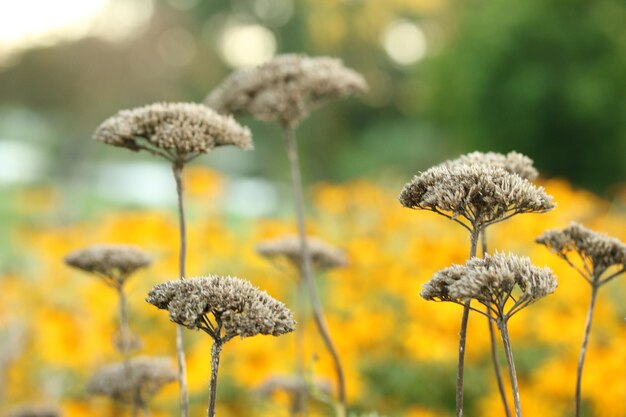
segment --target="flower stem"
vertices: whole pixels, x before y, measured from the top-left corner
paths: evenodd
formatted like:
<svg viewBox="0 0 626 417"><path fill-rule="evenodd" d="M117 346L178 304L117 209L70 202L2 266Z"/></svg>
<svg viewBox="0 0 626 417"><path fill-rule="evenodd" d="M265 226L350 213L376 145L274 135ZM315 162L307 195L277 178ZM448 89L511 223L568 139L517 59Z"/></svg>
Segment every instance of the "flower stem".
<svg viewBox="0 0 626 417"><path fill-rule="evenodd" d="M183 195L184 190L183 185L182 174L184 165L181 163L173 163L173 172L176 185L178 204L178 209L180 240L179 265L179 271L180 279L183 280L185 276L186 250L186 230L184 206ZM180 392L181 417L188 417L188 398L187 379L186 362L183 341L182 326L178 323L176 335L176 344Z"/></svg>
<svg viewBox="0 0 626 417"><path fill-rule="evenodd" d="M516 417L522 417L520 396L516 372L510 340L506 321L502 319L498 319L498 325L504 346L509 372L513 394Z"/></svg>
<svg viewBox="0 0 626 417"><path fill-rule="evenodd" d="M498 356L494 325L490 318L491 314L488 308L485 313L489 316L487 319L490 339L491 351L491 356L499 392L505 412L505 417L511 417L511 412L506 395L500 364ZM482 253L483 259L488 252L486 229L483 229L480 237L482 245Z"/></svg>
<svg viewBox="0 0 626 417"><path fill-rule="evenodd" d="M306 285L301 279L297 281L296 296L297 301L296 316L296 321L300 327L295 333L296 353L296 373L300 383L305 387L305 340L304 327L306 319L306 305L307 301L306 296ZM292 408L292 415L308 416L306 400L307 394L305 389L298 389L294 396L294 404Z"/></svg>
<svg viewBox="0 0 626 417"><path fill-rule="evenodd" d="M593 316L599 285L595 284L592 284L592 289L590 305L587 314L586 322L582 344L578 362L576 383L575 402L575 417L580 417L581 409L582 378L584 364L591 328Z"/></svg>
<svg viewBox="0 0 626 417"><path fill-rule="evenodd" d="M209 405L207 415L209 417L215 417L215 409L217 386L217 381L220 356L223 344L221 340L214 340L211 352L211 368L210 387L210 392Z"/></svg>
<svg viewBox="0 0 626 417"><path fill-rule="evenodd" d="M127 361L129 356L130 350L130 337L129 324L127 302L126 297L124 291L123 285L119 285L118 289L119 303L120 325L120 345L119 349L123 356L125 361Z"/></svg>
<svg viewBox="0 0 626 417"><path fill-rule="evenodd" d="M317 293L317 289L313 279L311 255L308 246L306 235L306 228L304 212L304 204L303 191L295 133L293 127L288 125L284 125L284 133L288 157L290 165L293 192L297 224L302 255L301 275L307 285L312 309L315 322L326 347L332 358L335 370L337 383L338 411L339 417L345 417L346 413L346 405L345 382L343 370L338 353L334 345L325 321L321 304Z"/></svg>

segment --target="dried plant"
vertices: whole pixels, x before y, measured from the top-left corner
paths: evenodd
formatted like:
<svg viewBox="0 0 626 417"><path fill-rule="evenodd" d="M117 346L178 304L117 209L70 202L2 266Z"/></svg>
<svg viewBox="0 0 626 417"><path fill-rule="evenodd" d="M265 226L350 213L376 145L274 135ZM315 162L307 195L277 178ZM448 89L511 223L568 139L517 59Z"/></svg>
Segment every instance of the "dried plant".
<svg viewBox="0 0 626 417"><path fill-rule="evenodd" d="M302 262L302 252L298 236L286 236L264 241L257 245L257 252L262 256L270 260L283 258L290 262L296 268L301 268ZM343 267L347 265L347 259L345 254L342 250L332 247L320 239L308 237L307 241L313 266L318 270L331 269L339 267Z"/></svg>
<svg viewBox="0 0 626 417"><path fill-rule="evenodd" d="M626 272L626 245L617 239L588 229L576 223L572 223L571 225L561 230L549 230L535 240L536 242L544 245L563 259L583 277L591 285L591 298L588 310L581 349L578 362L575 395L575 416L579 417L581 413L582 379L583 370L592 323L593 316L599 288ZM581 266L571 259L571 255L578 256Z"/></svg>
<svg viewBox="0 0 626 417"><path fill-rule="evenodd" d="M116 244L99 244L71 252L64 259L66 264L94 275L99 278L108 286L116 290L119 300L119 315L120 325L119 336L114 344L122 354L127 356L131 350L140 346L140 340L130 331L127 301L125 291L125 285L129 278L138 270L149 266L153 260L144 252L135 246Z"/></svg>
<svg viewBox="0 0 626 417"><path fill-rule="evenodd" d="M278 122L283 130L290 167L298 233L303 255L302 259L301 274L306 283L316 325L333 360L337 380L338 416L345 417L346 409L345 379L341 362L327 326L313 277L311 257L306 238L303 189L295 133L296 126L316 108L331 100L366 91L367 85L363 77L354 71L345 67L340 60L326 57L309 57L302 55L282 55L256 68L234 73L209 94L205 102L219 112L236 114L247 113L260 120Z"/></svg>
<svg viewBox="0 0 626 417"><path fill-rule="evenodd" d="M470 300L474 300L486 307L486 312L469 307L474 311L485 316L490 320L494 320L500 332L505 349L517 417L522 416L519 392L512 350L507 325L509 319L515 314L536 301L555 291L557 284L556 278L550 269L533 266L528 258L496 253L482 258L472 258L463 265L455 265L437 272L424 287L420 295L427 300L454 302L467 307Z"/></svg>
<svg viewBox="0 0 626 417"><path fill-rule="evenodd" d="M109 145L126 148L132 151L145 151L153 155L162 157L171 162L177 193L180 239L179 260L179 278L184 280L185 274L187 242L184 203L184 187L182 174L186 164L202 154L207 153L217 147L231 145L248 151L253 148L250 131L236 122L232 117L220 115L208 107L194 103L157 103L133 109L121 111L103 122L94 133L94 138ZM185 357L182 335L182 329L179 325L177 329L176 340L182 417L188 417L188 396Z"/></svg>
<svg viewBox="0 0 626 417"><path fill-rule="evenodd" d="M14 409L4 416L7 417L60 417L61 413L58 408L54 407L39 405L27 405Z"/></svg>
<svg viewBox="0 0 626 417"><path fill-rule="evenodd" d="M332 391L332 385L327 381L317 380L310 382L298 375L296 376L272 376L261 383L257 390L259 394L265 397L270 397L277 392L283 392L288 395L290 402L290 415L295 416L302 412L304 405L304 399L310 396L329 397Z"/></svg>
<svg viewBox="0 0 626 417"><path fill-rule="evenodd" d="M122 362L108 365L99 370L89 381L87 387L87 392L93 395L107 396L113 400L125 404L130 404L133 408L133 415L137 415L137 410L141 409L144 415L148 416L148 402L164 386L176 380L177 376L176 368L172 366L170 359L166 357L157 357L141 356L131 359L128 363Z"/></svg>
<svg viewBox="0 0 626 417"><path fill-rule="evenodd" d="M167 310L171 321L191 329L202 330L212 337L210 395L208 417L215 416L215 403L220 355L223 345L235 336L243 338L260 334L277 336L295 331L295 323L290 312L284 304L274 299L265 292L258 289L247 281L237 278L212 275L212 276L165 282L157 285L150 291L146 300L158 308Z"/></svg>
<svg viewBox="0 0 626 417"><path fill-rule="evenodd" d="M521 177L528 180L535 180L539 174L535 167L532 159L525 155L514 151L504 154L493 152L485 153L476 151L461 156L455 159L444 162L444 164L450 166L462 164L463 165L488 165L502 168L511 173L517 174Z"/></svg>
<svg viewBox="0 0 626 417"><path fill-rule="evenodd" d="M460 157L456 163L449 162L434 167L416 176L404 186L399 198L401 204L407 208L429 210L448 218L468 230L470 234L470 259L476 256L478 239L488 226L508 219L520 213L542 213L553 209L552 197L547 195L542 187L537 187L517 174L507 171L503 167L491 164L479 163L473 165L458 161L470 161L474 159L488 159L475 156ZM463 392L465 345L471 300L467 300L465 304L461 320L458 361L456 403L456 416L461 417L463 410ZM508 406L503 396L504 407L508 414Z"/></svg>

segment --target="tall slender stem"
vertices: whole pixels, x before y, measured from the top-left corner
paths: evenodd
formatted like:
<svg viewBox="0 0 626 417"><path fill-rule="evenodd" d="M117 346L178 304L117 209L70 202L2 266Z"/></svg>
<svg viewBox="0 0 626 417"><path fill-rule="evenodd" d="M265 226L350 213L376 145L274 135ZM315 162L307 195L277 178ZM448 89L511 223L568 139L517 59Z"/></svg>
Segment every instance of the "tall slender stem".
<svg viewBox="0 0 626 417"><path fill-rule="evenodd" d="M498 319L498 325L504 346L509 372L513 394L516 417L522 417L520 396L516 372L510 340L506 320L502 319Z"/></svg>
<svg viewBox="0 0 626 417"><path fill-rule="evenodd" d="M209 417L215 417L215 409L217 386L217 381L220 356L223 344L221 340L214 340L211 352L211 366L210 389L210 394L209 405L207 415Z"/></svg>
<svg viewBox="0 0 626 417"><path fill-rule="evenodd" d="M464 305L459 336L458 366L457 371L456 402L456 417L462 417L463 413L463 408L464 394L463 390L464 380L464 367L466 344L467 327L469 319L470 305L471 301L467 301ZM476 256L477 246L479 234L479 230L473 228L470 234L470 259Z"/></svg>
<svg viewBox="0 0 626 417"><path fill-rule="evenodd" d="M184 165L181 163L173 163L173 172L176 184L178 204L179 227L180 235L179 270L180 279L183 280L185 276L186 250L186 230L184 206L183 195L184 189L182 175ZM182 326L178 323L176 334L176 344L180 393L181 417L188 417L188 400L187 377L186 363L183 340L183 331Z"/></svg>
<svg viewBox="0 0 626 417"><path fill-rule="evenodd" d="M296 292L297 305L296 312L296 321L299 327L295 333L296 351L296 373L300 383L305 387L305 339L304 328L306 317L306 285L301 278L297 283ZM306 400L306 389L298 389L294 396L294 404L292 414L304 416L308 415Z"/></svg>
<svg viewBox="0 0 626 417"><path fill-rule="evenodd" d="M580 417L581 409L582 378L584 363L591 329L593 316L599 285L595 284L592 284L592 289L590 305L587 314L586 322L582 344L578 362L576 383L575 402L575 417Z"/></svg>
<svg viewBox="0 0 626 417"><path fill-rule="evenodd" d="M293 126L284 125L284 133L288 157L290 165L293 192L299 238L302 252L302 262L301 271L302 277L307 285L312 309L315 322L327 349L332 357L337 381L338 413L340 417L346 416L346 405L345 382L343 370L338 353L334 345L325 321L321 304L317 293L317 289L313 277L311 256L306 237L306 226L305 222L303 190L297 148Z"/></svg>
<svg viewBox="0 0 626 417"><path fill-rule="evenodd" d="M494 371L499 392L504 409L506 417L511 417L511 412L506 395L497 349L497 345L495 333L494 325L491 319L491 311L487 308L486 310L488 327L489 331L491 350L491 357L494 368ZM480 236L482 247L482 253L483 259L488 252L488 247L486 229L483 229Z"/></svg>
<svg viewBox="0 0 626 417"><path fill-rule="evenodd" d="M130 337L129 324L127 302L126 297L124 291L123 285L119 285L117 289L119 298L120 329L120 351L123 356L125 361L127 361L130 351Z"/></svg>

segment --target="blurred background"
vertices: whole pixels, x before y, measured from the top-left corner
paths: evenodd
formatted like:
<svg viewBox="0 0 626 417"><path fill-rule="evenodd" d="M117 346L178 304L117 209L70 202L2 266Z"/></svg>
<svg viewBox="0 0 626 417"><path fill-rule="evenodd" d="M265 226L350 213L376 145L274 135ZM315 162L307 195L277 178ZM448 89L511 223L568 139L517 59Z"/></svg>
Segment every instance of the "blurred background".
<svg viewBox="0 0 626 417"><path fill-rule="evenodd" d="M439 0L1 0L0 6L0 229L0 275L6 276L4 295L22 294L34 303L50 300L48 309L33 316L53 325L50 335L59 349L37 356L37 343L29 348L43 371L19 365L20 354L0 362L0 370L15 387L7 403L20 403L32 398L65 399L68 414L94 413L80 390L88 368L100 362L94 351L74 364L59 361L77 342L68 329L89 334L85 323L76 322L71 293L63 294L63 287L97 292L59 263L67 251L98 239L141 244L166 257L151 283L175 275L175 228L173 183L168 165L147 156L104 146L90 139L97 125L119 110L158 101L200 101L232 71L257 65L277 54L293 52L341 57L348 66L363 74L370 86L369 94L331 104L311 115L298 130L305 182L316 185L308 196L315 199L315 232L325 232L354 255L370 256L344 277L345 296L356 300L378 290L372 282L358 289L363 275L386 280L391 269L398 280L424 277L466 254L462 233L447 240L426 216L419 231L412 213L390 226L385 218L403 216L391 207L403 183L420 170L466 151L520 151L532 157L544 178L553 178L563 215L528 226L527 244L546 227L587 220L623 237L626 164L626 3L622 0L513 0L452 2ZM223 148L194 162L198 170L190 173L190 194L198 197L195 218L206 220L197 233L215 236L215 244L192 237L192 244L206 243L230 262L206 260L191 266L198 274L216 267L237 275L237 247L247 247L251 277L265 274L252 250L258 239L293 229L285 216L291 212L286 160L279 129L244 117L241 122L252 128L256 148L253 153ZM351 398L365 410L379 408L390 415L432 416L450 413L454 352L428 354L416 334L430 331L426 323L410 338L381 351L365 328L344 344L350 356L373 350L381 357L359 375L356 364L351 368L354 390ZM549 339L529 346L525 366L529 382L560 373L562 364L543 360L565 341ZM494 400L486 387L469 392L470 404L484 416ZM271 368L272 346L264 345L246 355L256 369ZM391 306L408 293L416 300L419 285L389 281ZM342 310L341 300L334 300L338 323L360 323L383 319ZM435 370L442 373L443 392L418 392L406 387L425 383ZM567 390L554 393L556 403L535 406L539 416L560 415L554 405L568 402ZM597 405L608 416L623 417L606 392L598 392ZM379 359L404 355L415 360L410 379L402 379L403 364ZM424 259L424 251L433 251L435 240L453 249L434 259ZM6 302L0 323L8 330L14 304ZM411 229L416 240L397 240L392 233ZM421 309L407 301L411 321L421 316ZM583 316L586 287L575 293ZM503 247L530 253L530 249L501 240ZM224 401L237 399L236 377ZM626 315L622 304L616 301L608 313ZM111 311L92 313L111 326ZM147 284L140 284L134 297L138 307ZM531 373L541 361L549 366L536 378ZM262 224L250 223L259 218L284 219ZM93 334L88 345L93 349L102 341ZM577 326L571 329L571 341L580 338ZM561 310L553 317L556 324L565 316ZM382 238L388 249L375 251ZM448 328L453 340L457 319ZM349 214L367 208L359 218ZM350 201L360 195L363 206ZM205 376L197 376L200 391ZM155 317L143 322L154 326Z"/></svg>

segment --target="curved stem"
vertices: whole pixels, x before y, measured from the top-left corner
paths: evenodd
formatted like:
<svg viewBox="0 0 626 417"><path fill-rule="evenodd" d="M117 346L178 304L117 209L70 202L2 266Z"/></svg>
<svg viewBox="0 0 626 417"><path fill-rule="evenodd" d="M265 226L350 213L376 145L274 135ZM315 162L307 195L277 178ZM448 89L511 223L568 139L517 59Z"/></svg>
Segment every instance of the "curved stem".
<svg viewBox="0 0 626 417"><path fill-rule="evenodd" d="M578 362L576 383L575 400L575 416L580 417L581 409L582 378L584 363L591 329L594 310L599 286L595 285L592 285L592 289L590 305L588 310L581 349Z"/></svg>
<svg viewBox="0 0 626 417"><path fill-rule="evenodd" d="M186 229L184 208L183 193L184 190L182 177L183 165L179 163L173 163L173 172L176 185L178 205L180 240L179 265L179 271L180 279L183 280L185 276L186 250ZM178 367L180 393L181 417L188 417L188 400L187 377L186 364L183 340L183 331L182 326L178 323L176 335L176 344Z"/></svg>
<svg viewBox="0 0 626 417"><path fill-rule="evenodd" d="M207 415L209 417L215 417L215 408L217 387L217 383L218 371L220 359L220 354L222 349L223 343L220 339L215 339L212 347L211 354L211 367L210 388L210 392L209 405Z"/></svg>
<svg viewBox="0 0 626 417"><path fill-rule="evenodd" d="M498 320L498 325L504 346L509 372L513 394L516 417L522 417L520 396L517 378L512 349L508 332L506 321L502 320Z"/></svg>
<svg viewBox="0 0 626 417"><path fill-rule="evenodd" d="M338 413L341 417L345 416L346 410L345 380L343 370L338 353L334 345L325 321L321 304L317 293L317 289L313 279L311 255L308 246L306 236L306 229L304 211L304 202L302 185L297 148L294 135L294 130L292 126L285 125L283 127L291 173L297 224L302 256L301 274L304 281L306 282L314 318L316 325L328 351L332 358L335 370L337 382L338 409Z"/></svg>

